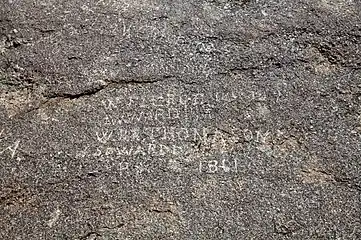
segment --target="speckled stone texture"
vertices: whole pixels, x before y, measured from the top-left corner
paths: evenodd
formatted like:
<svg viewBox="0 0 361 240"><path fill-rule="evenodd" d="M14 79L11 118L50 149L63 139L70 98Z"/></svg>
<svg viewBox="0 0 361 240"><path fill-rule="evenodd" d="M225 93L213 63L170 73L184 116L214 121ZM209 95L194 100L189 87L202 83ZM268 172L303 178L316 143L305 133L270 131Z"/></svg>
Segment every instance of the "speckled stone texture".
<svg viewBox="0 0 361 240"><path fill-rule="evenodd" d="M0 0L0 240L47 240L58 239L97 240L150 239L321 239L361 240L361 2L357 0L194 0Z"/></svg>

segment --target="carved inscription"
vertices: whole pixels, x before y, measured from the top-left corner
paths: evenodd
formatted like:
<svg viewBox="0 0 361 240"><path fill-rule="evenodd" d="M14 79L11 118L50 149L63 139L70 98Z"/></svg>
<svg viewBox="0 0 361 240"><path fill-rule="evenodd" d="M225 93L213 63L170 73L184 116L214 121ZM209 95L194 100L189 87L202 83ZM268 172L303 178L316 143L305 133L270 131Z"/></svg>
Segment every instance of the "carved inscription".
<svg viewBox="0 0 361 240"><path fill-rule="evenodd" d="M99 145L95 146L86 146L77 152L76 157L81 158L88 157L105 159L118 162L120 172L129 171L133 165L135 170L138 165L133 162L140 157L144 159L151 158L166 159L170 162L174 162L174 158L181 159L185 156L194 155L201 156L194 164L194 169L200 173L237 173L237 159L215 159L211 156L225 154L239 150L240 146L245 143L250 142L257 144L264 144L271 139L273 134L266 129L253 130L234 126L229 126L225 129L218 127L214 120L217 113L228 109L224 106L245 97L249 101L266 99L261 94L252 92L248 94L238 95L234 93L195 93L181 94L170 91L164 94L147 93L143 94L130 91L116 94L116 97L101 99L101 105L105 114L100 120L101 126L93 129L93 137Z"/></svg>

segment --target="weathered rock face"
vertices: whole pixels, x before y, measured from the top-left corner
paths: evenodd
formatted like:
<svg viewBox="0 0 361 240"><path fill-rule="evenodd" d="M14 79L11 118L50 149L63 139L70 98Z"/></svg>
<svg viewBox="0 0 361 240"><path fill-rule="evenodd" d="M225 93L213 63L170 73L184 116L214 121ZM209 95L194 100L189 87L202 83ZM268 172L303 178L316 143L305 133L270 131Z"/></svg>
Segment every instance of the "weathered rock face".
<svg viewBox="0 0 361 240"><path fill-rule="evenodd" d="M42 1L2 0L0 7L0 239L361 239L361 186L361 3L356 0L308 0L288 1L238 0L168 1L164 0Z"/></svg>

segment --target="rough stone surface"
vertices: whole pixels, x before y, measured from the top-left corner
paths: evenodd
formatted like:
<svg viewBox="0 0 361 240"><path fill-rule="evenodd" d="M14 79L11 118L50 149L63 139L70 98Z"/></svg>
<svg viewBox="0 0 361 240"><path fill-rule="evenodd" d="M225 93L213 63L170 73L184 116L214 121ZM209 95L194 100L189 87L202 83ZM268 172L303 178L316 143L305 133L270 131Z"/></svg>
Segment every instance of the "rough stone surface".
<svg viewBox="0 0 361 240"><path fill-rule="evenodd" d="M183 0L57 0L0 0L0 239L113 239L361 239L361 2L357 0L205 0L201 1Z"/></svg>

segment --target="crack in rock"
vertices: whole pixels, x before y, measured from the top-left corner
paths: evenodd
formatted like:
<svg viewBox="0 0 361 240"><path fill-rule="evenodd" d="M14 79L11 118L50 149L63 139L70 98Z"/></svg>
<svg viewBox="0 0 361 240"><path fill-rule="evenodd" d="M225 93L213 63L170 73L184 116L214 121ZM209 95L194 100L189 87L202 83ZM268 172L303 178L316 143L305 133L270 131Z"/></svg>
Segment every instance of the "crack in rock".
<svg viewBox="0 0 361 240"><path fill-rule="evenodd" d="M54 93L47 95L41 96L46 99L39 104L39 105L28 110L17 114L14 116L23 116L38 110L42 108L47 105L50 101L54 100L58 102L66 100L75 100L80 99L84 97L91 97L108 88L123 85L128 85L132 84L136 85L141 84L150 84L155 83L176 77L172 75L164 75L164 76L149 78L132 79L124 80L109 80L105 81L105 84L100 85L96 87L88 89L84 91L77 93Z"/></svg>

